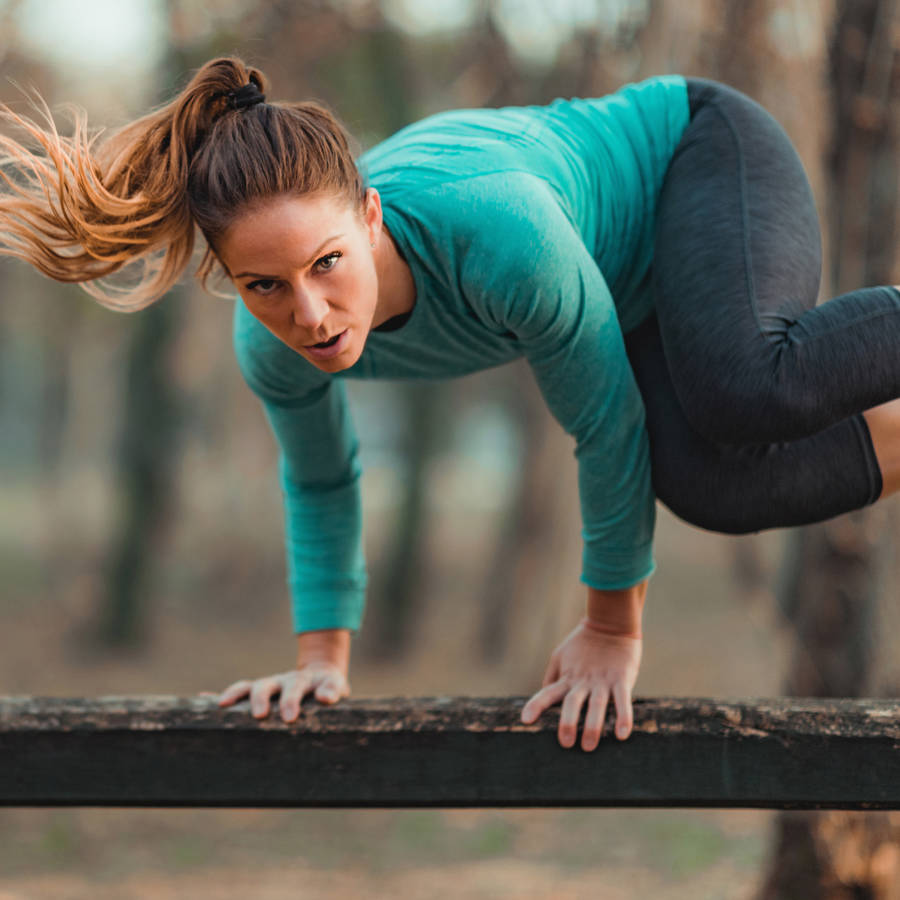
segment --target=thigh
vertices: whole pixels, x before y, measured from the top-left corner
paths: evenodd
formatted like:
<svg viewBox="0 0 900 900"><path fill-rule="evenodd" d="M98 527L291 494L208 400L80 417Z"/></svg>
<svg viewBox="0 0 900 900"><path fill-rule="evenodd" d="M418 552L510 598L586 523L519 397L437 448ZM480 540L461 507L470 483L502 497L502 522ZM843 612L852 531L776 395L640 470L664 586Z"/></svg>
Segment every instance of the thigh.
<svg viewBox="0 0 900 900"><path fill-rule="evenodd" d="M822 265L820 228L812 191L798 155L784 129L762 106L733 88L705 79L687 78L691 118L667 170L658 205L655 263L658 315L667 350L672 336L680 347L721 328L732 329L732 336L752 345L764 334L780 334L785 320L791 320L816 305Z"/></svg>
<svg viewBox="0 0 900 900"><path fill-rule="evenodd" d="M708 80L688 78L691 118L669 165L658 202L653 273L656 312L675 388L684 410L696 428L711 437L726 439L734 415L755 418L755 395L765 391L765 378L774 370L783 336L793 320L816 304L821 272L821 239L813 195L801 163L787 135L774 118L757 103L731 87ZM737 420L732 438L736 442L752 439Z"/></svg>
<svg viewBox="0 0 900 900"><path fill-rule="evenodd" d="M659 326L675 392L691 427L713 442L743 444L795 440L823 430L840 421L900 396L900 292L889 286L859 288L816 307L821 271L820 230L811 189L799 158L783 128L759 104L730 87L703 79L687 79L691 119L667 169L658 204L652 277Z"/></svg>

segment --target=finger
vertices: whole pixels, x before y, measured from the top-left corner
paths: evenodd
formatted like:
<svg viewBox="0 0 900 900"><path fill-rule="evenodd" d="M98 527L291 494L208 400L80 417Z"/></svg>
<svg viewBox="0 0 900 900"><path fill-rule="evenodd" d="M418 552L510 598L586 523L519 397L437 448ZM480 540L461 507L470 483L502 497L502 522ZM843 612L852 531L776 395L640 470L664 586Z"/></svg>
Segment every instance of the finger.
<svg viewBox="0 0 900 900"><path fill-rule="evenodd" d="M283 721L288 722L297 720L302 699L310 689L311 685L308 678L299 674L286 680L282 687L280 701L280 711Z"/></svg>
<svg viewBox="0 0 900 900"><path fill-rule="evenodd" d="M584 700L588 693L588 688L583 685L579 685L570 689L563 702L558 731L558 738L560 745L567 749L572 747L575 743L577 735L577 728L581 710Z"/></svg>
<svg viewBox="0 0 900 900"><path fill-rule="evenodd" d="M524 724L530 724L536 720L544 710L554 705L564 696L569 688L568 683L563 679L543 688L530 698L522 709L521 719Z"/></svg>
<svg viewBox="0 0 900 900"><path fill-rule="evenodd" d="M633 714L630 688L624 683L618 682L612 686L616 709L616 737L620 740L626 740L631 733L633 724Z"/></svg>
<svg viewBox="0 0 900 900"><path fill-rule="evenodd" d="M232 684L223 691L219 698L219 705L229 705L244 697L249 693L252 683L247 680L242 680Z"/></svg>
<svg viewBox="0 0 900 900"><path fill-rule="evenodd" d="M275 692L280 690L280 679L276 676L274 677L259 679L253 683L250 694L251 702L251 712L254 717L264 717L268 715L269 711L269 699Z"/></svg>
<svg viewBox="0 0 900 900"><path fill-rule="evenodd" d="M608 690L605 686L595 688L592 692L585 717L585 721L582 739L582 749L586 751L593 751L597 746L601 737L607 709L609 696Z"/></svg>
<svg viewBox="0 0 900 900"><path fill-rule="evenodd" d="M332 704L338 701L341 696L341 684L335 679L326 679L317 688L315 694L316 699L324 703Z"/></svg>

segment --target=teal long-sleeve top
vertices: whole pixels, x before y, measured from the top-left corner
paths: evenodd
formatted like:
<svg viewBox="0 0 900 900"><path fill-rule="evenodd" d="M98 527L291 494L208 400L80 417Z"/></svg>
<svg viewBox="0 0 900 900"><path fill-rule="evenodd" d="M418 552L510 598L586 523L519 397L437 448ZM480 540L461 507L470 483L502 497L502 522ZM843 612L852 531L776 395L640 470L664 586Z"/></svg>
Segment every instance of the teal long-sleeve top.
<svg viewBox="0 0 900 900"><path fill-rule="evenodd" d="M597 588L616 589L634 585L653 572L652 544L655 514L643 404L625 353L623 337L653 310L650 281L656 204L668 163L689 120L686 84L682 76L668 75L630 84L603 98L556 99L550 105L443 111L408 126L362 154L356 162L366 184L380 191L384 221L414 277L417 301L405 322L371 330L361 357L351 368L332 374L322 372L276 338L237 300L233 336L238 363L248 385L260 397L279 446L279 477L284 500L288 575L295 632L332 628L360 629L367 579L363 549L358 442L346 401L344 378L431 379L464 375L525 356L552 414L575 441L583 540L582 582Z"/></svg>

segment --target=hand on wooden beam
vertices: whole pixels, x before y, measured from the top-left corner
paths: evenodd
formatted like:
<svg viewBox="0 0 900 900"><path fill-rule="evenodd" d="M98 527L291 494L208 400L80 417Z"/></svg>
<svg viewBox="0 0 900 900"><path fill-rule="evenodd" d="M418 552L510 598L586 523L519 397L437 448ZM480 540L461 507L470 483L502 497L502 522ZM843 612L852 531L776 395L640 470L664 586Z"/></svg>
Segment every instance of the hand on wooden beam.
<svg viewBox="0 0 900 900"><path fill-rule="evenodd" d="M218 700L219 706L229 706L249 695L252 715L256 718L268 717L270 698L280 694L279 709L284 722L294 722L298 717L301 703L306 694L312 694L322 703L330 705L351 694L348 679L350 639L350 629L325 629L298 634L298 650L297 667L289 671L252 680L240 680L227 687Z"/></svg>
<svg viewBox="0 0 900 900"><path fill-rule="evenodd" d="M589 588L586 616L553 652L544 676L542 689L532 696L523 708L520 718L525 725L537 720L543 711L562 700L558 737L560 745L567 749L575 745L582 706L588 700L581 745L584 751L593 751L597 747L602 733L610 696L614 699L616 714L616 735L621 741L628 738L633 726L632 692L639 670L642 653L641 619L647 586L647 579L623 590L607 591Z"/></svg>
<svg viewBox="0 0 900 900"><path fill-rule="evenodd" d="M543 682L543 686L524 706L521 716L523 723L530 724L537 720L542 712L562 700L558 737L561 746L568 749L575 744L582 704L588 699L581 746L584 751L592 751L598 746L610 696L614 699L616 711L616 735L621 740L627 739L632 729L632 689L638 674L642 650L642 639L594 632L582 622L576 627L553 652Z"/></svg>

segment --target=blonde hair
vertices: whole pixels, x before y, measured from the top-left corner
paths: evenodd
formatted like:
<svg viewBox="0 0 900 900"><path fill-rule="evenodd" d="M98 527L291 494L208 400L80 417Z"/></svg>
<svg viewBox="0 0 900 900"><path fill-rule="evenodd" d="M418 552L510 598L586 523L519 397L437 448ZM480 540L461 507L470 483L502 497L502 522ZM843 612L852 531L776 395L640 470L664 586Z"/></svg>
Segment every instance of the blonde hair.
<svg viewBox="0 0 900 900"><path fill-rule="evenodd" d="M174 101L108 134L89 132L85 112L75 109L73 135L60 136L47 105L37 94L34 103L40 122L0 105L0 125L18 128L37 145L32 149L0 132L0 254L22 258L51 279L78 283L104 306L123 311L139 310L163 296L179 278L191 260L197 227L208 244L196 273L204 287L217 262L215 244L237 215L264 199L274 195L323 192L342 197L357 210L362 206L366 192L350 148L350 136L331 111L315 101L288 103L261 102L247 108L234 108L228 95L251 82L264 94L269 86L263 73L236 58L223 56L204 64ZM137 282L123 287L100 280L133 263L140 263Z"/></svg>

